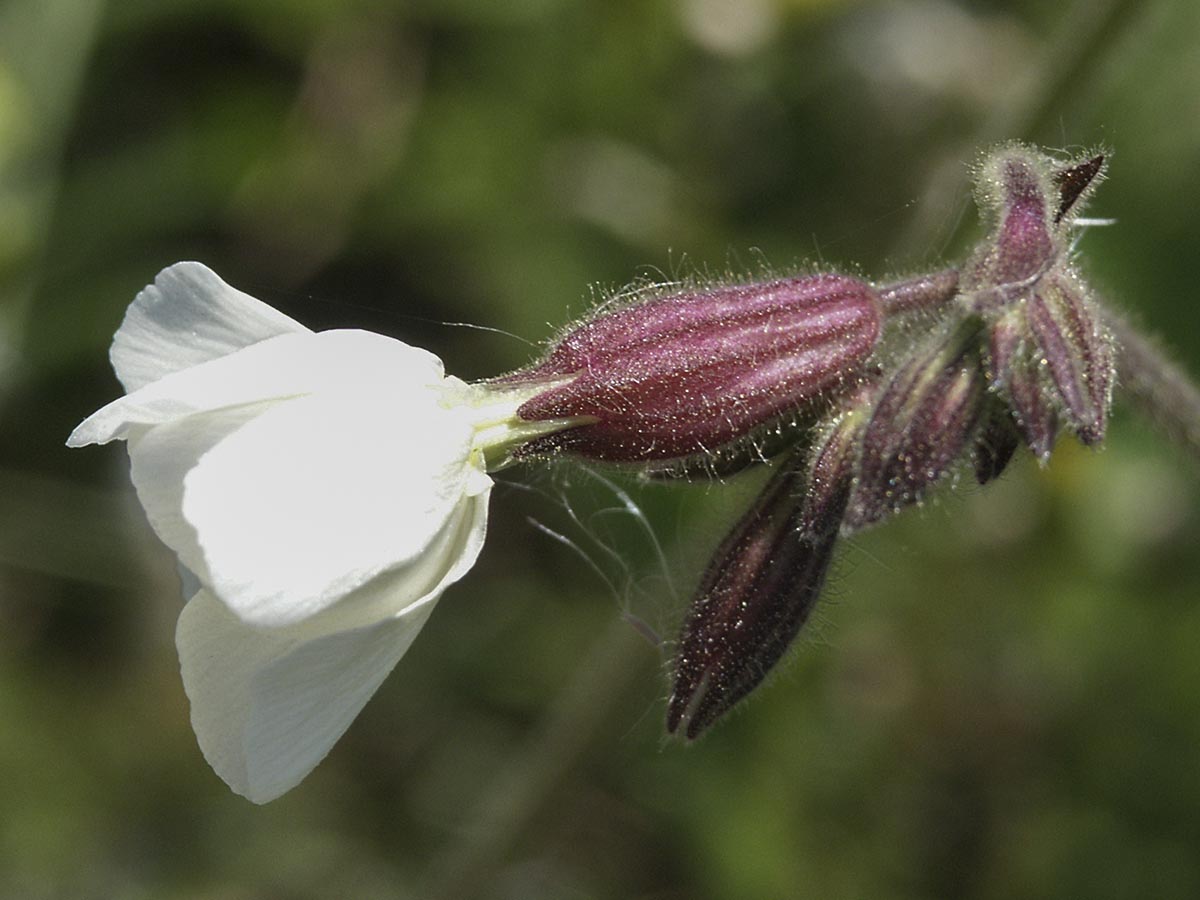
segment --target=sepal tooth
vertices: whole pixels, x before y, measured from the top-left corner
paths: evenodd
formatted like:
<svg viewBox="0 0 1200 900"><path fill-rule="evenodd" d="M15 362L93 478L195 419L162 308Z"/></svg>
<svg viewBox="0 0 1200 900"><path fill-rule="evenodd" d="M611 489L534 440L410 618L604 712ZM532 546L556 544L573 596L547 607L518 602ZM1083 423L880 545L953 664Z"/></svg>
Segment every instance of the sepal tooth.
<svg viewBox="0 0 1200 900"><path fill-rule="evenodd" d="M577 419L586 423L530 443L521 451L526 457L560 451L590 459L618 462L657 462L710 456L786 416L807 415L813 421L829 407L831 401L856 385L881 333L883 314L878 292L861 280L832 273L701 291L682 291L602 313L567 332L540 363L501 380L504 384L570 379L535 396L520 408L519 415L528 420Z"/></svg>

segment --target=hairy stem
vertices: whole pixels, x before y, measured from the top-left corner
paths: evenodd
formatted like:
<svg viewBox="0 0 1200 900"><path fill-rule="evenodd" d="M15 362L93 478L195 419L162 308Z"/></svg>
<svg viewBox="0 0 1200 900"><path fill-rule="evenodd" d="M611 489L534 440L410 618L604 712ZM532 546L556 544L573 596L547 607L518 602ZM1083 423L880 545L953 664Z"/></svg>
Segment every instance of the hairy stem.
<svg viewBox="0 0 1200 900"><path fill-rule="evenodd" d="M935 310L948 304L956 295L959 276L959 269L949 268L934 273L882 286L877 288L885 313L888 317L909 312Z"/></svg>
<svg viewBox="0 0 1200 900"><path fill-rule="evenodd" d="M1106 321L1118 343L1118 372L1119 382L1125 394L1140 411L1167 437L1200 462L1200 388L1182 368L1168 358L1151 339L1142 334L1123 317L1106 309Z"/></svg>

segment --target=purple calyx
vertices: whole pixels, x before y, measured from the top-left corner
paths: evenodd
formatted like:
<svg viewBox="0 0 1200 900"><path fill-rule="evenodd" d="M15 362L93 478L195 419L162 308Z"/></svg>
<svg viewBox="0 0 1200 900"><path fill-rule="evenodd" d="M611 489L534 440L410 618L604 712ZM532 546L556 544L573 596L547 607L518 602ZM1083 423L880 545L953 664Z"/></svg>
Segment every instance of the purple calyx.
<svg viewBox="0 0 1200 900"><path fill-rule="evenodd" d="M884 314L877 291L859 279L837 274L820 274L753 284L673 293L603 313L569 330L540 363L501 380L504 385L572 378L544 391L521 406L517 415L529 421L579 417L588 423L532 441L520 453L526 456L562 451L597 460L628 462L684 459L720 449L781 418L810 411L836 397L844 385L854 384L879 339Z"/></svg>

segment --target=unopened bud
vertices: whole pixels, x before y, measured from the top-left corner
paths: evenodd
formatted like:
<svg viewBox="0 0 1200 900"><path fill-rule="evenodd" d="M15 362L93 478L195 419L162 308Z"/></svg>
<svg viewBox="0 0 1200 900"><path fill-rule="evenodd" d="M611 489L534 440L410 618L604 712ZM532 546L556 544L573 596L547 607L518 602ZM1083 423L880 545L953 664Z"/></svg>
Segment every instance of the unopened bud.
<svg viewBox="0 0 1200 900"><path fill-rule="evenodd" d="M1049 391L1026 319L1026 305L1022 303L1004 311L994 320L988 333L984 366L989 385L998 395L1007 399L1019 434L1041 463L1046 463L1053 449L1058 429L1057 405Z"/></svg>
<svg viewBox="0 0 1200 900"><path fill-rule="evenodd" d="M1020 434L1041 462L1049 458L1061 420L1069 424L1083 443L1096 444L1104 438L1114 378L1114 346L1066 252L1068 227L1102 174L1105 160L1101 154L1065 167L1036 151L1010 145L993 152L982 166L979 183L981 204L998 220L992 235L982 246L963 277L965 308L984 317L989 327L985 366L990 387L1009 400Z"/></svg>
<svg viewBox="0 0 1200 900"><path fill-rule="evenodd" d="M981 251L968 267L964 286L968 291L983 289L984 295L996 295L978 301L981 305L1006 300L1007 289L1023 287L1042 273L1059 255L1060 249L1051 224L1057 208L1059 193L1053 185L1053 172L1049 158L1017 146L1008 146L993 152L984 162L978 179L978 201L982 210L997 220L993 234L981 247Z"/></svg>
<svg viewBox="0 0 1200 900"><path fill-rule="evenodd" d="M1028 334L1023 305L1018 305L1004 312L994 319L988 332L984 358L984 370L990 386L993 390L1002 391L1007 387L1015 360L1023 350Z"/></svg>
<svg viewBox="0 0 1200 900"><path fill-rule="evenodd" d="M701 582L687 616L674 663L674 684L668 704L667 730L674 734L686 720L685 736L694 739L762 681L787 650L814 608L824 583L852 485L863 412L850 411L824 430L806 465L802 452L793 454L722 543Z"/></svg>
<svg viewBox="0 0 1200 900"><path fill-rule="evenodd" d="M1024 441L1042 464L1047 462L1055 445L1059 424L1057 408L1049 395L1038 361L1023 353L1014 360L1008 383L1008 395L1017 425Z"/></svg>
<svg viewBox="0 0 1200 900"><path fill-rule="evenodd" d="M920 500L926 490L945 474L964 451L979 418L985 387L976 348L979 338L979 324L970 318L949 335L940 337L901 366L880 395L864 435L859 475L847 518L847 528L868 526Z"/></svg>
<svg viewBox="0 0 1200 900"><path fill-rule="evenodd" d="M720 449L789 414L813 414L860 375L861 366L874 350L880 334L882 312L878 294L862 280L835 274L822 274L763 283L674 293L606 312L567 331L542 362L502 380L505 384L555 380L559 382L521 406L518 414L526 420L577 419L587 423L531 442L520 453L526 457L561 450L592 459L623 462L683 459Z"/></svg>
<svg viewBox="0 0 1200 900"><path fill-rule="evenodd" d="M1115 356L1111 337L1086 295L1084 286L1072 272L1064 269L1042 279L1027 305L1026 316L1029 328L1044 361L1048 380L1052 384L1067 420L1083 444L1093 445L1103 441L1115 374Z"/></svg>

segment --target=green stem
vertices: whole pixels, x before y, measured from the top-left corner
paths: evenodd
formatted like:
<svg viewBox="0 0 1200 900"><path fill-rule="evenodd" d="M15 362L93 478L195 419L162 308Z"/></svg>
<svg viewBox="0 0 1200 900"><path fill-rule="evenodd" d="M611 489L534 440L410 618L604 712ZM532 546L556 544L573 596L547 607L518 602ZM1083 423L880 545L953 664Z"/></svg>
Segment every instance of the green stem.
<svg viewBox="0 0 1200 900"><path fill-rule="evenodd" d="M1106 310L1105 318L1118 344L1118 379L1120 388L1138 410L1168 438L1196 460L1200 462L1200 388L1183 369L1168 358L1153 340L1142 334L1123 317Z"/></svg>

